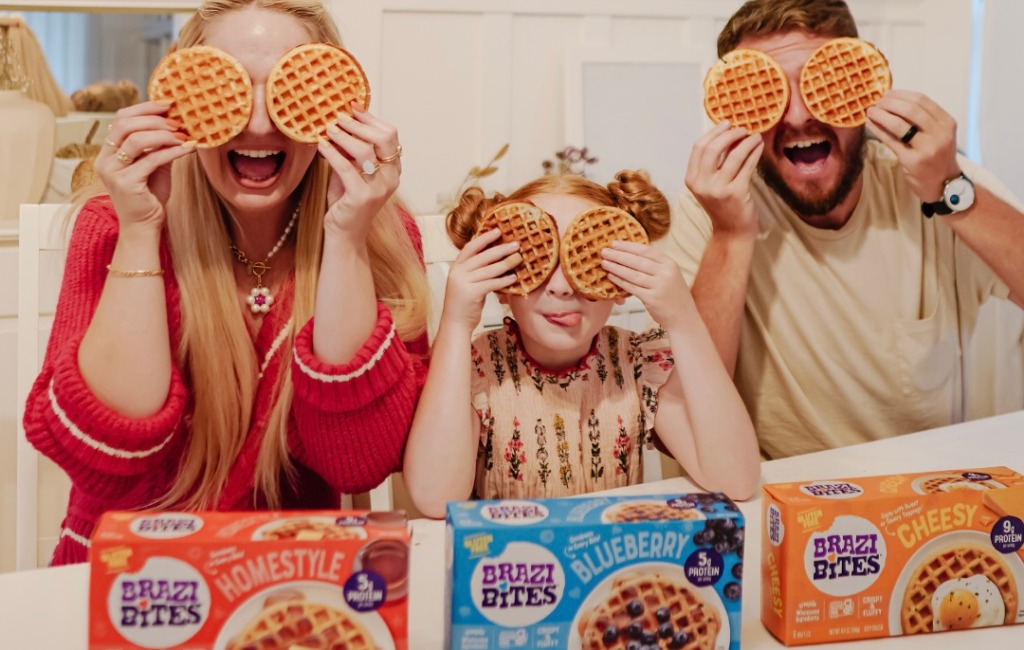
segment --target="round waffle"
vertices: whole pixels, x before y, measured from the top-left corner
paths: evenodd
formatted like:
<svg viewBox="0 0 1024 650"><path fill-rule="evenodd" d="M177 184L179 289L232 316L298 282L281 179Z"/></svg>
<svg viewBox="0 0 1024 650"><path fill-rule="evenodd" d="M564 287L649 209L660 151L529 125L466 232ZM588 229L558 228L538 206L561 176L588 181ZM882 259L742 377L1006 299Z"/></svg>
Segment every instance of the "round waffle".
<svg viewBox="0 0 1024 650"><path fill-rule="evenodd" d="M558 229L553 219L545 212L532 204L521 202L501 203L487 213L477 226L477 234L496 228L501 232L500 243L519 242L519 252L523 260L515 270L518 281L500 291L507 294L525 295L538 288L548 279L558 263Z"/></svg>
<svg viewBox="0 0 1024 650"><path fill-rule="evenodd" d="M745 128L751 132L763 132L773 127L783 117L790 98L790 87L786 76L780 65L772 58L763 52L747 49L737 49L726 54L710 68L704 80L705 110L714 123L729 120L732 126Z"/></svg>
<svg viewBox="0 0 1024 650"><path fill-rule="evenodd" d="M294 648L325 650L371 650L376 647L372 637L362 625L347 613L323 604L308 601L300 594L283 599L268 599L267 604L242 632L228 643L225 650L290 650Z"/></svg>
<svg viewBox="0 0 1024 650"><path fill-rule="evenodd" d="M917 479L913 484L915 491L924 494L945 492L957 489L982 489L987 490L1005 487L1000 483L992 480L977 480L965 478L961 475L939 474L939 475L928 476Z"/></svg>
<svg viewBox="0 0 1024 650"><path fill-rule="evenodd" d="M562 270L571 286L584 297L593 300L605 300L628 296L628 292L611 282L606 271L601 266L601 251L610 246L613 241L628 241L648 244L649 239L645 230L632 215L618 208L600 206L586 211L575 217L562 236L560 247L560 259Z"/></svg>
<svg viewBox="0 0 1024 650"><path fill-rule="evenodd" d="M802 69L800 80L800 90L805 104L812 115L821 122L839 127L855 127L864 124L867 119L866 111L892 87L891 73L886 59L873 45L856 38L843 37L827 41L814 52Z"/></svg>
<svg viewBox="0 0 1024 650"><path fill-rule="evenodd" d="M684 509L672 507L664 503L659 503L643 501L620 503L604 511L601 519L610 523L670 520L700 520L705 518L702 513L694 509Z"/></svg>
<svg viewBox="0 0 1024 650"><path fill-rule="evenodd" d="M150 100L162 100L172 102L166 117L181 122L184 133L201 148L217 147L227 142L244 130L251 116L253 103L253 90L248 73L240 63L225 52L209 46L195 46L173 51L162 59L150 77L148 91Z"/></svg>
<svg viewBox="0 0 1024 650"><path fill-rule="evenodd" d="M1016 622L1018 589L1013 575L1005 563L992 550L972 545L964 545L947 548L927 558L915 569L908 582L903 598L901 621L903 634L911 634L932 632L934 617L932 609L932 597L937 587L950 580L978 575L984 575L1000 590L1005 606L1005 625Z"/></svg>
<svg viewBox="0 0 1024 650"><path fill-rule="evenodd" d="M267 106L271 119L284 134L294 140L305 143L315 143L320 138L326 136L328 125L335 123L339 113L351 113L350 102L355 101L366 109L370 101L370 89L366 75L357 60L347 50L325 43L311 43L298 46L287 53L271 70L267 83Z"/></svg>
<svg viewBox="0 0 1024 650"><path fill-rule="evenodd" d="M656 574L628 574L615 580L605 601L580 618L578 628L583 650L626 650L635 640L627 633L630 626L637 622L644 633L657 632L664 623L671 624L673 635L686 632L688 637L685 643L678 647L684 650L714 650L721 626L718 611L689 586ZM627 609L634 600L642 604L642 612L634 617ZM659 649L669 647L672 636L659 639ZM615 628L612 633L606 634L611 627ZM660 609L664 620L658 616Z"/></svg>

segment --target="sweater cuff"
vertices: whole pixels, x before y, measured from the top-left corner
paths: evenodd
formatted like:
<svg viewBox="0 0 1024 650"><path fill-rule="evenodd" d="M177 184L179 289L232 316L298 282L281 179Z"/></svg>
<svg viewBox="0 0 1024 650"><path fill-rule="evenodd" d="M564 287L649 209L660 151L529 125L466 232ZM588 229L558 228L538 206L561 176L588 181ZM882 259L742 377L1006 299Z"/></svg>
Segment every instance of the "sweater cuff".
<svg viewBox="0 0 1024 650"><path fill-rule="evenodd" d="M304 326L295 339L293 355L293 379L296 398L324 412L343 412L359 409L388 393L394 385L408 370L411 360L395 328L390 311L378 301L378 319L375 328L350 362L342 364L328 364L315 357L312 350L313 330L313 318Z"/></svg>
<svg viewBox="0 0 1024 650"><path fill-rule="evenodd" d="M55 366L53 376L47 388L48 409L45 415L49 430L66 434L53 436L64 452L85 466L102 467L105 473L122 476L131 476L147 471L162 460L184 411L185 393L183 382L178 369L172 365L171 385L167 400L158 412L148 418L134 418L126 417L102 403L88 387L77 364L77 343Z"/></svg>

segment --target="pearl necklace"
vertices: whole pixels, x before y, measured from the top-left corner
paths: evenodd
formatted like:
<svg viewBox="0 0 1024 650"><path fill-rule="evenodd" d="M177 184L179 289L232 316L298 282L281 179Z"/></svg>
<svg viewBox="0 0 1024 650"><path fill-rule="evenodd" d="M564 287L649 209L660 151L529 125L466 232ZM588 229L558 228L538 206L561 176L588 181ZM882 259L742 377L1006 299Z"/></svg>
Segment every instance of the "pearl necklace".
<svg viewBox="0 0 1024 650"><path fill-rule="evenodd" d="M282 234L263 261L252 261L232 242L230 246L238 261L246 265L248 273L256 277L256 286L250 290L250 294L247 301L253 314L266 314L274 301L269 288L263 285L262 277L270 268L268 264L271 258L276 254L286 241L296 222L299 214L299 206L297 206Z"/></svg>

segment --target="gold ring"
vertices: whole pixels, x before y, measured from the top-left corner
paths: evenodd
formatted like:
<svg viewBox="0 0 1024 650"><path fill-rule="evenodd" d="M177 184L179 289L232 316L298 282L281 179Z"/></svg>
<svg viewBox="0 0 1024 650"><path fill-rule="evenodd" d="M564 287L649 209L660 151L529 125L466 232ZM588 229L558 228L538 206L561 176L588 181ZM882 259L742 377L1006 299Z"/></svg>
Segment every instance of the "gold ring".
<svg viewBox="0 0 1024 650"><path fill-rule="evenodd" d="M364 161L361 165L361 173L368 176L372 176L374 174L379 170L380 166L377 162L368 159Z"/></svg>
<svg viewBox="0 0 1024 650"><path fill-rule="evenodd" d="M396 151L392 154L388 156L378 158L378 163L388 163L400 158L402 156L403 150L401 144L398 144Z"/></svg>
<svg viewBox="0 0 1024 650"><path fill-rule="evenodd" d="M117 144L113 142L109 139L105 139L105 144L106 144L112 148L117 148Z"/></svg>
<svg viewBox="0 0 1024 650"><path fill-rule="evenodd" d="M122 149L118 149L114 155L119 161L126 165L130 165L134 160Z"/></svg>

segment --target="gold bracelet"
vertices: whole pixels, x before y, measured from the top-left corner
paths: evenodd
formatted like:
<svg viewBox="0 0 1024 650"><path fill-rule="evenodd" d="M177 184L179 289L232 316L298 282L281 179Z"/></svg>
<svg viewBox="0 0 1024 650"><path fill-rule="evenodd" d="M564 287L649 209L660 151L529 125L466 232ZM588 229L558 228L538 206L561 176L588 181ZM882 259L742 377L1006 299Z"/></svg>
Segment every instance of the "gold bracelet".
<svg viewBox="0 0 1024 650"><path fill-rule="evenodd" d="M147 270L121 270L112 268L110 264L105 267L110 275L115 277L130 278L145 277L162 276L164 273L163 269Z"/></svg>

